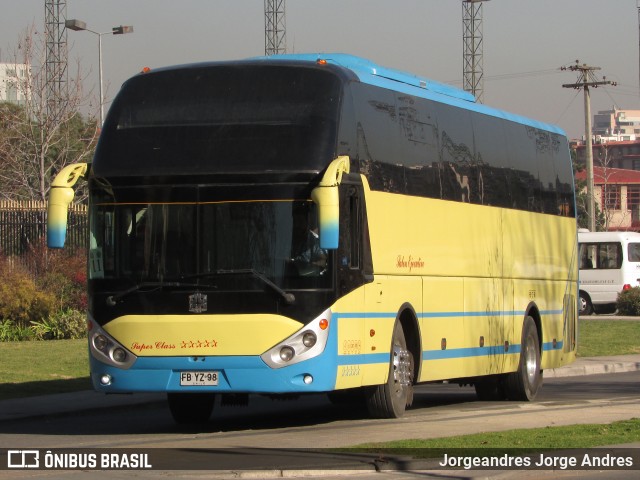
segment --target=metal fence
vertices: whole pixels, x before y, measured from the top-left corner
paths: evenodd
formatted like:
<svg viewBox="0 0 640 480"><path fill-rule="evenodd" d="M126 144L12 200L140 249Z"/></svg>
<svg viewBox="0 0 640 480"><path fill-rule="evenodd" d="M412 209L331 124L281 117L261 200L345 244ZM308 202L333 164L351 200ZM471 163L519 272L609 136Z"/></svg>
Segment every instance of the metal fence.
<svg viewBox="0 0 640 480"><path fill-rule="evenodd" d="M47 210L45 202L33 201L16 202L12 201L0 201L0 255L8 257L22 257L44 243L46 236L46 228ZM72 251L82 248L86 248L88 243L88 230L87 207L83 205L73 205L69 208L67 237L65 247Z"/></svg>

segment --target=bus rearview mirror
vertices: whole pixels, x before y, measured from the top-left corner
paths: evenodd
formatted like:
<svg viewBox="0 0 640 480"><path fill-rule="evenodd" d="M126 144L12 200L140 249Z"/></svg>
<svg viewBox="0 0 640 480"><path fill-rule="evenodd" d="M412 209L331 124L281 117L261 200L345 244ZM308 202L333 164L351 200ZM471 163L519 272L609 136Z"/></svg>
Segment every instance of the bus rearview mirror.
<svg viewBox="0 0 640 480"><path fill-rule="evenodd" d="M320 186L313 190L311 196L313 201L318 207L319 237L320 249L333 250L338 248L339 236L339 201L338 186L332 186L326 187Z"/></svg>
<svg viewBox="0 0 640 480"><path fill-rule="evenodd" d="M47 213L47 244L49 248L63 248L65 243L67 227L67 214L69 206L74 197L73 189L69 187L51 187Z"/></svg>
<svg viewBox="0 0 640 480"><path fill-rule="evenodd" d="M47 210L47 244L49 248L63 248L65 243L67 227L67 216L68 208L74 197L73 187L79 179L84 177L88 170L88 163L77 163L66 166L57 174L52 183L49 194L49 198Z"/></svg>

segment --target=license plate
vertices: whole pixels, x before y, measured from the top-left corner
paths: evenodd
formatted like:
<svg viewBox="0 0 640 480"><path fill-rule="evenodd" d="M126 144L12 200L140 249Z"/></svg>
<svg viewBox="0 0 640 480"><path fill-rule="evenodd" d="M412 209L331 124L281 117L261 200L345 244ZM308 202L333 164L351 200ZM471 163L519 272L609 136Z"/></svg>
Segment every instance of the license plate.
<svg viewBox="0 0 640 480"><path fill-rule="evenodd" d="M180 373L180 386L218 386L218 372L212 371L184 371Z"/></svg>

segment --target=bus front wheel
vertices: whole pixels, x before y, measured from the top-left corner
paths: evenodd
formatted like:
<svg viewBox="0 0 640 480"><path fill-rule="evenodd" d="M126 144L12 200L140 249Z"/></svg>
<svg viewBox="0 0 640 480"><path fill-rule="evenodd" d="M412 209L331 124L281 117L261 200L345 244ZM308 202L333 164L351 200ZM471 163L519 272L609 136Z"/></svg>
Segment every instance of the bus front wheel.
<svg viewBox="0 0 640 480"><path fill-rule="evenodd" d="M188 424L205 423L211 415L214 406L215 394L199 393L175 393L171 392L167 396L170 411L175 422L179 424Z"/></svg>
<svg viewBox="0 0 640 480"><path fill-rule="evenodd" d="M414 359L412 353L408 350L403 327L398 320L394 328L388 378L385 384L367 388L366 400L368 411L373 418L398 418L402 416L407 406L410 406L413 400Z"/></svg>
<svg viewBox="0 0 640 480"><path fill-rule="evenodd" d="M511 400L533 401L542 384L541 361L541 355L539 337L535 323L532 317L528 316L524 319L521 343L521 350L518 371L506 375L505 380L505 390L507 398Z"/></svg>

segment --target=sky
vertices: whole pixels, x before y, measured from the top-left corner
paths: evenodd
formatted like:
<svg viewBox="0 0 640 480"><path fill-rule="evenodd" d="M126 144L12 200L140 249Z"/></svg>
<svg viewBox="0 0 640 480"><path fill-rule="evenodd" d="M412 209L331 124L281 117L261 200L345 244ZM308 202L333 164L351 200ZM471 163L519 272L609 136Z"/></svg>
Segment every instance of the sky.
<svg viewBox="0 0 640 480"><path fill-rule="evenodd" d="M561 86L576 82L577 74L559 68L574 65L576 61L601 68L597 77L617 82L617 86L600 87L591 91L591 112L613 108L640 109L638 0L487 0L483 5L484 104L560 126L571 139L584 135L584 99L582 91ZM146 67L151 68L202 61L240 59L264 54L264 0L67 0L67 18L84 20L89 28L97 32L108 32L116 25L133 25L134 34L102 36L103 74L107 107L123 82ZM462 0L286 0L287 52L341 52L362 56L379 64L461 87L463 73ZM21 34L32 24L42 36L45 14L45 0L0 0L0 61L10 61ZM69 67L79 64L84 76L84 89L98 96L98 37L92 33L69 31Z"/></svg>

